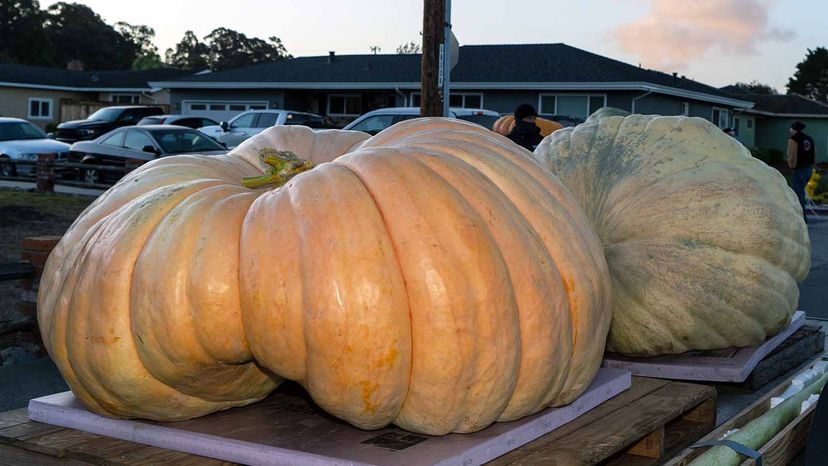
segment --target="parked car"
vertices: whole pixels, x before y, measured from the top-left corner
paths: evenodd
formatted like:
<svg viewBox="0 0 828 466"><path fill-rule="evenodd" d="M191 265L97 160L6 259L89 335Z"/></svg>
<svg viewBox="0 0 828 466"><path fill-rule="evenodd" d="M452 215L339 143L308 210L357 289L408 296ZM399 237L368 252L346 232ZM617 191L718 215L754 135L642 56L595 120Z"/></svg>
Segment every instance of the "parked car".
<svg viewBox="0 0 828 466"><path fill-rule="evenodd" d="M92 141L80 141L72 144L69 159L73 161L93 165L103 165L124 166L127 159L147 161L164 156L189 154L218 155L228 153L227 149L207 135L190 128L168 125L146 125L119 128ZM81 170L80 177L84 182L97 184L112 181L113 173L92 168ZM120 178L120 173L114 172L114 178Z"/></svg>
<svg viewBox="0 0 828 466"><path fill-rule="evenodd" d="M280 125L302 125L314 128L322 128L326 126L323 118L316 114L283 110L253 110L241 113L228 122L222 122L218 125L199 128L199 130L212 137L230 148L235 147L245 140L269 127Z"/></svg>
<svg viewBox="0 0 828 466"><path fill-rule="evenodd" d="M6 118L0 117L0 176L19 176L36 175L36 165L25 165L17 166L9 162L15 160L36 161L38 154L52 153L57 154L57 159L65 159L71 146L65 143L48 139L45 133L38 127L25 120L16 118Z"/></svg>
<svg viewBox="0 0 828 466"><path fill-rule="evenodd" d="M161 107L145 106L114 106L103 108L95 112L85 120L77 120L64 122L56 127L55 138L60 141L70 143L83 140L91 140L103 135L116 128L134 125L145 117L153 115L160 115L164 113Z"/></svg>
<svg viewBox="0 0 828 466"><path fill-rule="evenodd" d="M188 115L156 115L143 118L137 124L138 126L151 125L174 125L188 127L194 129L198 129L203 127L220 125L219 123L209 118L200 117Z"/></svg>
<svg viewBox="0 0 828 466"><path fill-rule="evenodd" d="M362 131L373 135L401 121L420 117L420 109L417 107L391 107L389 108L377 109L364 114L343 128L349 130ZM481 109L450 108L450 117L464 120L476 123L490 130L494 123L500 116L497 112Z"/></svg>

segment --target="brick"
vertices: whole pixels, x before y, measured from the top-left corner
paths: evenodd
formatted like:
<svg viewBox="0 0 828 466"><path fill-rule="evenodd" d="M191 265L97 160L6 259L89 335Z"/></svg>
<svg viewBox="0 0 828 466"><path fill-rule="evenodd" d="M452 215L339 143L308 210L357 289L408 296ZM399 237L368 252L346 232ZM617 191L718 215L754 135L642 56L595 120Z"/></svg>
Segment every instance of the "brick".
<svg viewBox="0 0 828 466"><path fill-rule="evenodd" d="M34 266L45 266L47 260L51 252L39 251L24 250L21 255L22 260L30 262Z"/></svg>
<svg viewBox="0 0 828 466"><path fill-rule="evenodd" d="M37 236L33 237L24 238L21 245L23 249L33 251L50 252L58 243L61 237L59 236Z"/></svg>

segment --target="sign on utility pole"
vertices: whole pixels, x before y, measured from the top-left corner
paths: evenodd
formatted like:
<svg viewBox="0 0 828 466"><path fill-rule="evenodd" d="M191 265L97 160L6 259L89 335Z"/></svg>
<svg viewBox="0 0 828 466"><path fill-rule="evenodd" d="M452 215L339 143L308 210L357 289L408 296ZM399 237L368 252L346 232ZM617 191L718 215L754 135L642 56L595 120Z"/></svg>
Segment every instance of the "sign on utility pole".
<svg viewBox="0 0 828 466"><path fill-rule="evenodd" d="M423 38L421 70L421 95L420 116L443 116L443 104L440 90L443 83L441 72L445 50L446 0L424 0Z"/></svg>
<svg viewBox="0 0 828 466"><path fill-rule="evenodd" d="M443 55L443 59L440 64L441 68L439 75L441 76L443 103L443 110L442 114L445 118L449 116L450 100L450 73L459 60L459 44L452 30L451 19L451 0L446 0L445 13L444 36L444 45L442 45Z"/></svg>

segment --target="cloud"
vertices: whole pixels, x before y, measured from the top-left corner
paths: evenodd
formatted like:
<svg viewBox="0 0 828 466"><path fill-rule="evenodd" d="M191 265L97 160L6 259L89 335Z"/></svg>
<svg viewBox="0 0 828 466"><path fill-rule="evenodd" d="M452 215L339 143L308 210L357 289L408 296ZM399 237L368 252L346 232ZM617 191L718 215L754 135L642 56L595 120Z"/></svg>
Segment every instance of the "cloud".
<svg viewBox="0 0 828 466"><path fill-rule="evenodd" d="M666 70L683 70L692 62L702 57L711 49L718 49L727 54L735 55L756 54L760 43L764 41L789 41L796 35L793 31L769 26L768 7L773 0L649 0L651 10L648 15L616 28L611 34L623 51L637 56L645 66Z"/></svg>

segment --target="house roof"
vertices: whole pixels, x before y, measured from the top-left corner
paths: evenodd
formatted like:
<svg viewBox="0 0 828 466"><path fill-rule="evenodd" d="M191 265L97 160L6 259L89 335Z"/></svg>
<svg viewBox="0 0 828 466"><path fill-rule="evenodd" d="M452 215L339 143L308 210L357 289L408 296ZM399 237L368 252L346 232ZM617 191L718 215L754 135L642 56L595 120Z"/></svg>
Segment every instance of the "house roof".
<svg viewBox="0 0 828 466"><path fill-rule="evenodd" d="M136 71L78 71L65 69L41 67L0 62L0 86L4 86L76 91L147 91L152 89L148 82L178 78L193 72L173 69L159 69Z"/></svg>
<svg viewBox="0 0 828 466"><path fill-rule="evenodd" d="M742 96L752 101L756 104L749 112L762 115L779 116L828 118L828 105L812 100L797 94L779 95L766 95L751 94Z"/></svg>
<svg viewBox="0 0 828 466"><path fill-rule="evenodd" d="M641 68L563 44L484 45L469 45L460 47L458 63L451 73L452 87L458 89L611 90L637 90L671 94L749 108L752 104L713 87L690 79ZM419 88L421 55L368 54L364 55L335 55L331 64L329 56L300 57L204 74L187 76L161 82L152 82L152 86L168 88L257 88L368 89L388 88L413 89Z"/></svg>

